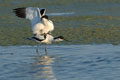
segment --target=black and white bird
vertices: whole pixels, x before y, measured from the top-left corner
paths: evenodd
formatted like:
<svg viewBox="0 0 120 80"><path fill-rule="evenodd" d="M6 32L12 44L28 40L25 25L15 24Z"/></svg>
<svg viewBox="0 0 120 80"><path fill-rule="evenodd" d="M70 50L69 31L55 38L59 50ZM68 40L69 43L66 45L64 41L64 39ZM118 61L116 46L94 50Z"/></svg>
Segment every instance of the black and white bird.
<svg viewBox="0 0 120 80"><path fill-rule="evenodd" d="M49 34L45 34L47 35L44 35L44 40L43 38L41 39L42 38L38 36L30 37L32 38L27 38L28 40L32 40L40 44L40 43L51 44L55 42L60 42L66 40L64 41L69 41L67 40L62 36L54 37L53 36ZM46 57L48 54L47 49L47 45L45 48ZM39 46L37 46L36 50L37 54L39 54L39 50L38 52Z"/></svg>
<svg viewBox="0 0 120 80"><path fill-rule="evenodd" d="M52 21L48 19L48 17L49 16L45 15L46 9L44 8L28 7L26 8L17 8L13 10L16 15L17 16L21 18L25 18L30 20L31 21L32 31L34 35L38 35L47 34L53 31L54 29L54 25Z"/></svg>

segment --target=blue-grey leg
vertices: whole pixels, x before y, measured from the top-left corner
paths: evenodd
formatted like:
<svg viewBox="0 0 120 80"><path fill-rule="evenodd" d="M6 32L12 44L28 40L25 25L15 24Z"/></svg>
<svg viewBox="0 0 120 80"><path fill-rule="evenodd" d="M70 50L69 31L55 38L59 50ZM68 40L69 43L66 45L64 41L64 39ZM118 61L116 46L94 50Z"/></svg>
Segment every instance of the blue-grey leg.
<svg viewBox="0 0 120 80"><path fill-rule="evenodd" d="M37 55L39 55L39 45L38 43L36 50Z"/></svg>
<svg viewBox="0 0 120 80"><path fill-rule="evenodd" d="M46 56L48 56L47 45L45 48L45 52Z"/></svg>

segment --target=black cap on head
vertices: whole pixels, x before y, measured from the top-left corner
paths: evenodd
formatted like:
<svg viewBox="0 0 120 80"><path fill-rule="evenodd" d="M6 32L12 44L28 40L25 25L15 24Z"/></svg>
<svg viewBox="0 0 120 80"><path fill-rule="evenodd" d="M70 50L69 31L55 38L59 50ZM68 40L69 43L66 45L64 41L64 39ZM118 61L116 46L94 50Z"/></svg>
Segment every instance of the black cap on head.
<svg viewBox="0 0 120 80"><path fill-rule="evenodd" d="M48 17L49 16L45 15L40 18L43 18L48 19Z"/></svg>

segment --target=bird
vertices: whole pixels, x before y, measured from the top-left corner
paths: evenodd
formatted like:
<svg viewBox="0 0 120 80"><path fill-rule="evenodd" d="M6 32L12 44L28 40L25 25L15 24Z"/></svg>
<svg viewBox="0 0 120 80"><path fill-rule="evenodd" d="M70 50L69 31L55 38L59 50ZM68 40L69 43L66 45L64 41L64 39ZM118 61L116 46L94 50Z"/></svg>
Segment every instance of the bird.
<svg viewBox="0 0 120 80"><path fill-rule="evenodd" d="M54 29L54 25L52 21L50 20L49 19L47 15L45 15L41 17L41 23L36 24L33 28L33 33L34 35L38 35L51 34L51 33Z"/></svg>
<svg viewBox="0 0 120 80"><path fill-rule="evenodd" d="M34 36L29 38L26 38L26 39L34 41L40 44L43 43L47 44L51 44L55 42L60 42L66 40L64 41L69 41L67 40L62 36L53 37L51 34L47 34L43 35L42 37L45 37L41 39L41 37L41 36ZM45 49L45 53L47 57L48 56L47 47L46 45ZM39 50L38 52L39 47L39 45L36 49L37 54L39 54Z"/></svg>
<svg viewBox="0 0 120 80"><path fill-rule="evenodd" d="M38 35L51 34L51 33L54 29L54 25L52 21L48 19L48 17L49 16L45 15L46 9L45 8L31 7L23 8L25 7L21 8L17 8L13 9L13 11L16 15L17 16L21 18L29 19L31 21L31 25L32 29L31 27L33 35Z"/></svg>

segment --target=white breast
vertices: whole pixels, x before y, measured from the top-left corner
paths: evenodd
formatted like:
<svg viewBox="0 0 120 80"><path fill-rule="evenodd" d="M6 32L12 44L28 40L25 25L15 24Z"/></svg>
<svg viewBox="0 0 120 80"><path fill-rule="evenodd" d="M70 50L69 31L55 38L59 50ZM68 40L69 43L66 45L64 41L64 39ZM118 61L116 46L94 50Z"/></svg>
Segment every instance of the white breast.
<svg viewBox="0 0 120 80"><path fill-rule="evenodd" d="M38 35L43 34L44 25L42 23L38 23L32 27L33 34L37 34Z"/></svg>

